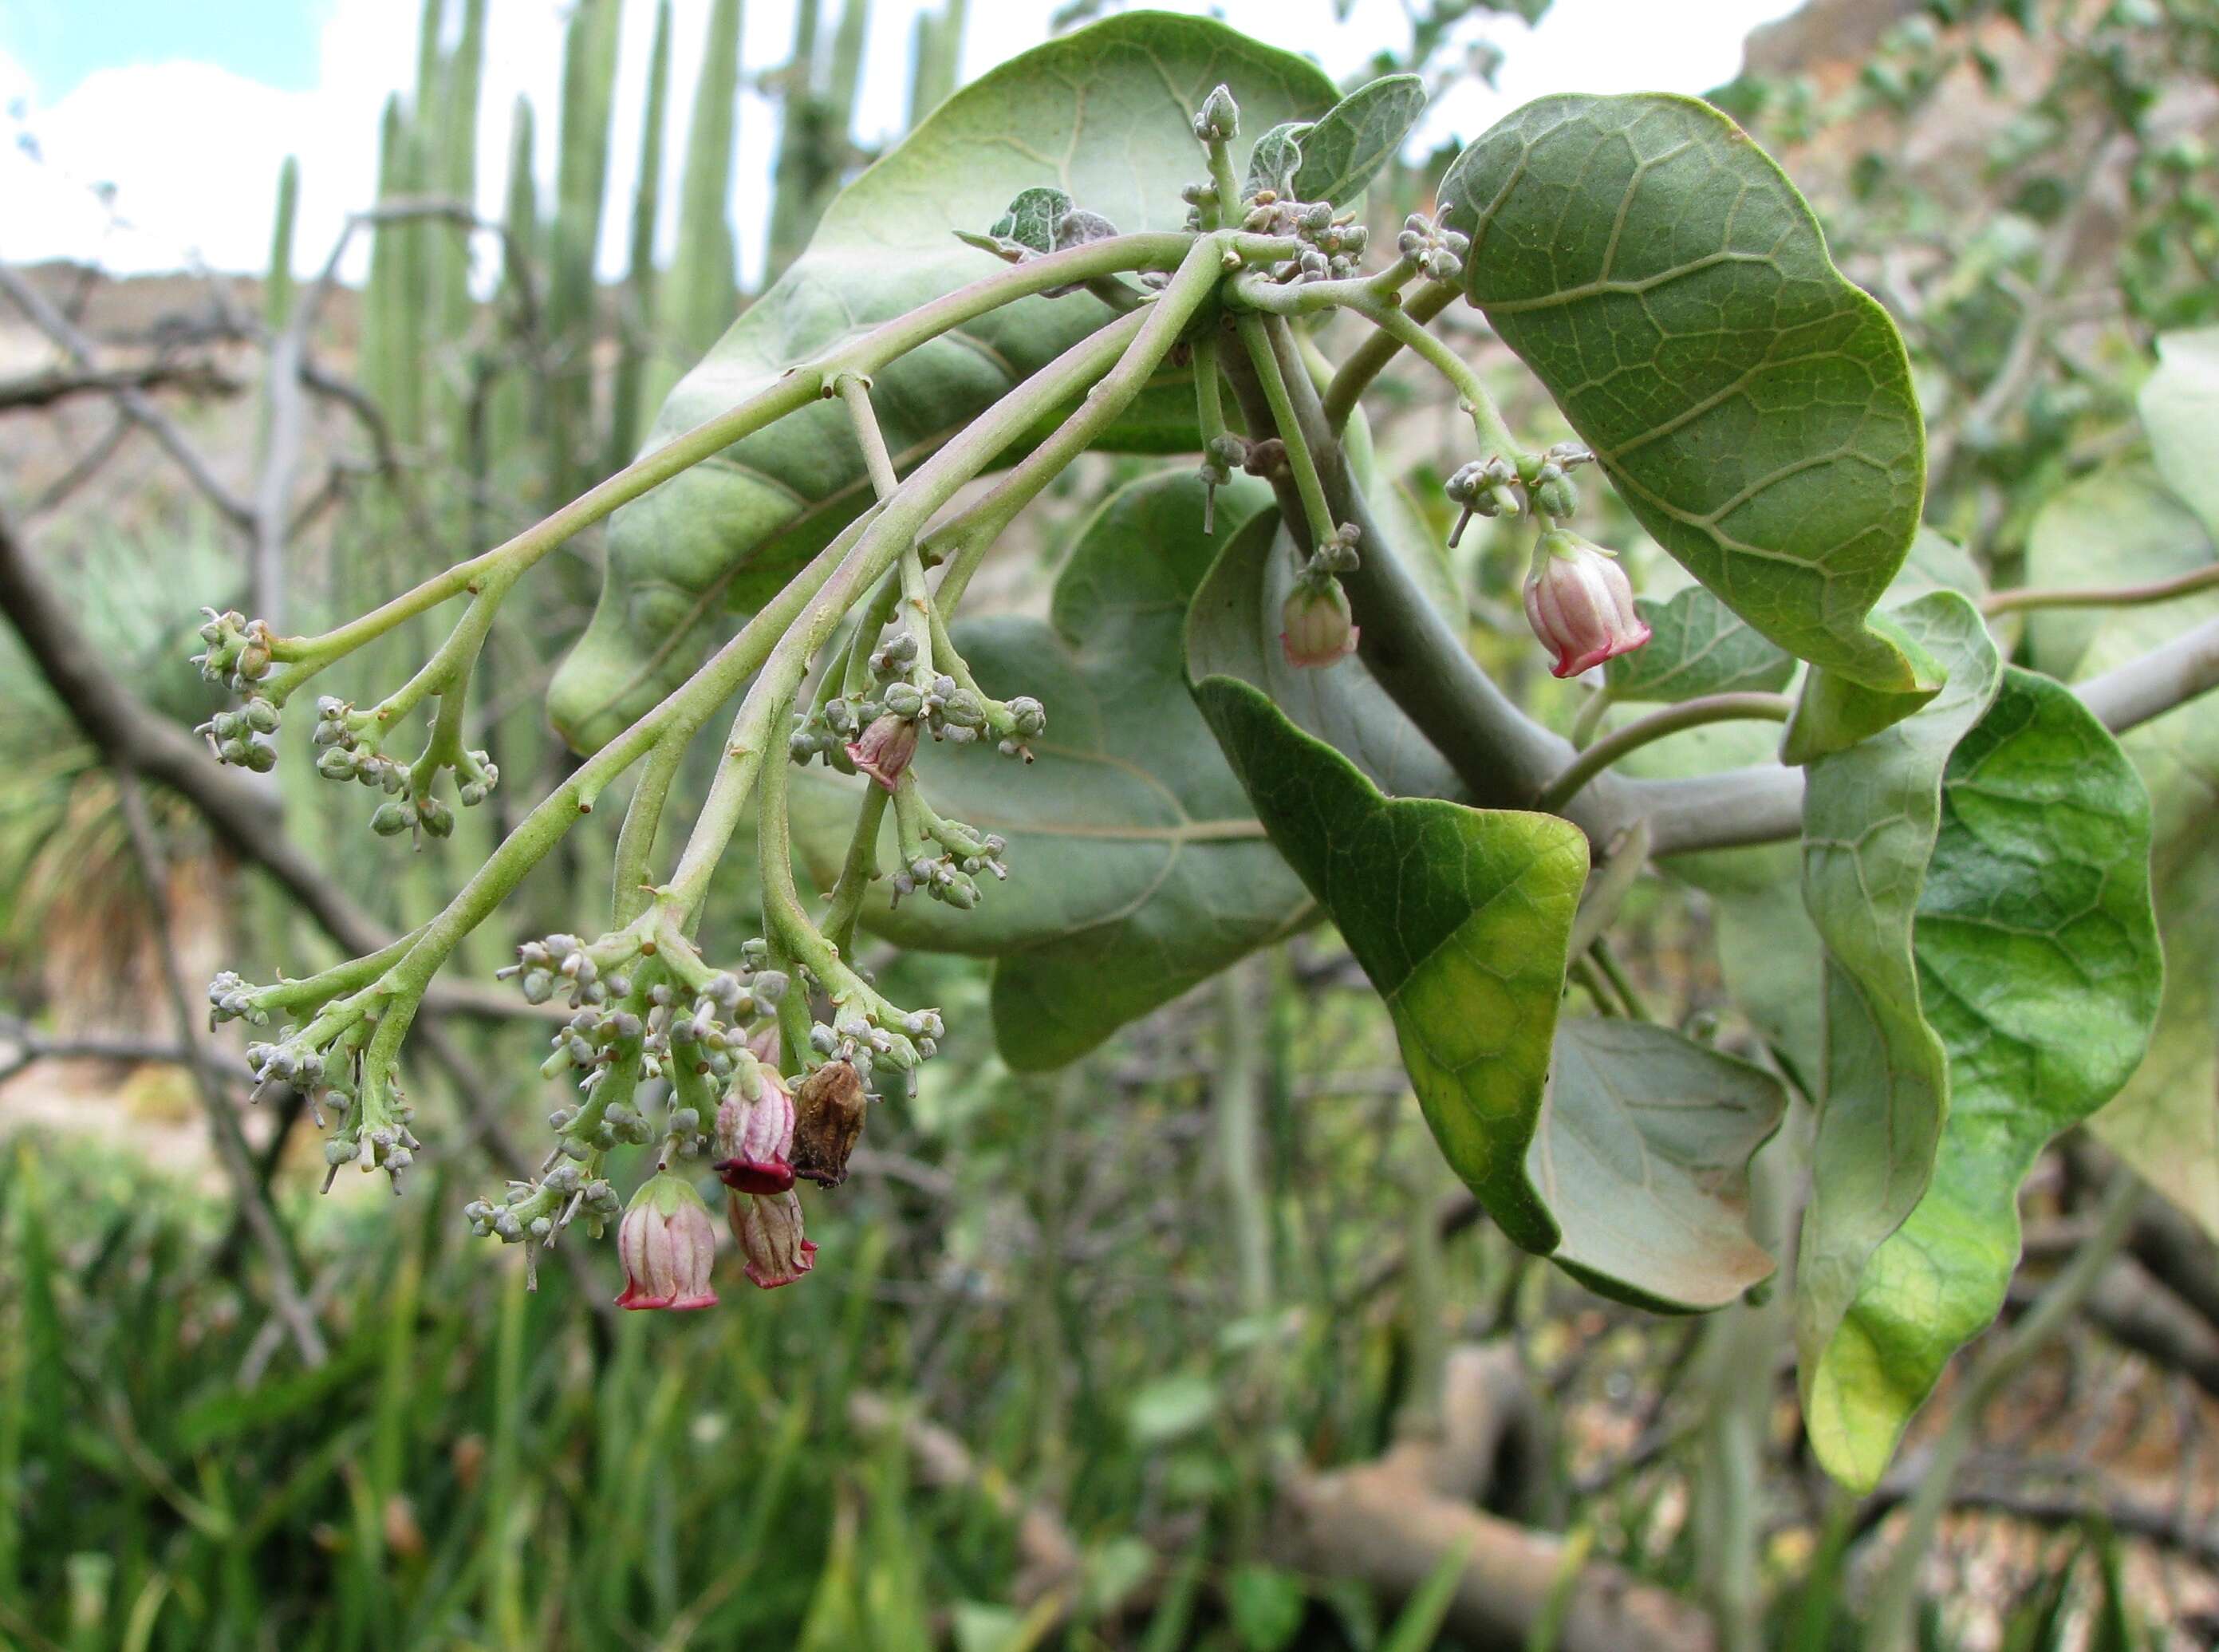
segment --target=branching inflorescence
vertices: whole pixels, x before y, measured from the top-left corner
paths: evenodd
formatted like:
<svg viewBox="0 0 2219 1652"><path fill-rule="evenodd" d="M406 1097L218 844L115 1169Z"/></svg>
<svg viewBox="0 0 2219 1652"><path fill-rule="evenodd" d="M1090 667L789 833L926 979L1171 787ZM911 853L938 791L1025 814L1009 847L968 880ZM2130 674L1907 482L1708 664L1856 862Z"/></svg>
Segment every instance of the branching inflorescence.
<svg viewBox="0 0 2219 1652"><path fill-rule="evenodd" d="M1536 577L1565 557L1581 447L1523 450L1472 371L1424 327L1453 295L1469 239L1428 216L1410 218L1387 265L1366 275L1367 231L1331 202L1299 200L1300 130L1266 134L1237 183L1231 152L1240 112L1221 86L1194 118L1209 177L1189 188L1184 233L1127 234L1054 189L1028 189L985 234L965 236L1009 266L843 343L620 472L527 531L326 634L287 637L234 613L208 615L201 668L241 699L202 729L221 761L269 770L280 710L331 665L432 607L464 599L454 630L411 678L372 705L316 700L318 772L377 790L376 833L449 835L454 809L482 803L500 778L486 754L462 744L470 676L506 594L563 540L688 467L821 399L842 403L875 498L703 668L543 800L433 920L382 950L305 978L253 987L227 972L210 986L211 1015L275 1028L248 1053L262 1091L298 1090L329 1125L326 1160L400 1177L419 1150L398 1059L432 975L624 771L640 768L618 842L609 928L527 941L504 974L531 1003L567 1006L542 1072L575 1083L578 1099L550 1115L552 1142L535 1175L466 1207L472 1229L538 1254L579 1220L597 1234L625 1208L609 1177L613 1149L654 1146L657 1166L624 1218L625 1306L690 1307L709 1302L698 1197L670 1169L705 1154L728 1188L730 1225L757 1285L790 1283L810 1268L796 1178L836 1185L874 1094L932 1057L945 1033L937 1010L892 1003L851 957L857 924L873 883L967 910L985 897L979 879L1010 877L1004 839L944 816L930 801L934 747L980 743L1024 763L1048 724L1039 699L986 693L956 646L948 623L982 557L1028 503L1110 426L1173 356L1192 363L1207 499L1240 470L1289 482L1302 506L1299 563L1285 612L1285 653L1296 666L1332 666L1358 643L1341 579L1379 548L1332 511L1321 463L1286 380L1290 320L1348 311L1377 330L1320 389L1334 430L1388 357L1406 347L1445 375L1472 422L1479 451L1447 484L1463 513L1527 519L1537 527ZM1004 395L903 477L873 410L873 373L950 330L1020 300L1083 292L1109 305L1113 317ZM792 767L816 761L866 779L849 846L824 911L812 915L794 879L788 795ZM742 695L706 798L673 867L658 878L653 859L659 819L687 744L733 695ZM760 859L761 933L718 948L699 937L710 875L750 812ZM973 504L942 517L954 495L1059 408L1077 407ZM1271 426L1230 427L1220 371L1260 394ZM420 710L429 727L413 760L387 749ZM1583 643L1582 655L1638 645L1624 629ZM880 856L888 812L898 852L891 867Z"/></svg>

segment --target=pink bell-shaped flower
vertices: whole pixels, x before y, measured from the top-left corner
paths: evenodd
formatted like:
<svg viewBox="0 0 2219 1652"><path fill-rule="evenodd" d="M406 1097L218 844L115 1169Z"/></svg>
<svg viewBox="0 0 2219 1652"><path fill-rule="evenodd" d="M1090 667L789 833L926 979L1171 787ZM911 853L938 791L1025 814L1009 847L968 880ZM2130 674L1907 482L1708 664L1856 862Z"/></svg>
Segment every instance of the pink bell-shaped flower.
<svg viewBox="0 0 2219 1652"><path fill-rule="evenodd" d="M744 1066L718 1109L713 1144L718 1156L712 1166L726 1186L740 1193L767 1196L786 1192L793 1186L796 1173L791 1162L797 1112L794 1100L774 1067L757 1062L750 1073ZM757 1094L750 1101L745 1091L751 1078Z"/></svg>
<svg viewBox="0 0 2219 1652"><path fill-rule="evenodd" d="M728 1221L744 1257L746 1276L759 1288L770 1290L795 1282L812 1269L817 1246L803 1236L803 1212L798 1196L791 1189L784 1193L763 1196L727 1192Z"/></svg>
<svg viewBox="0 0 2219 1652"><path fill-rule="evenodd" d="M844 750L858 769L870 777L888 792L893 792L901 775L911 763L918 742L918 724L886 712L875 718Z"/></svg>
<svg viewBox="0 0 2219 1652"><path fill-rule="evenodd" d="M693 1309L713 1306L718 1300L710 1281L717 1243L713 1218L690 1182L660 1171L637 1191L620 1223L617 1245L625 1271L625 1286L616 1304L628 1309Z"/></svg>
<svg viewBox="0 0 2219 1652"><path fill-rule="evenodd" d="M1331 667L1357 649L1361 628L1352 624L1350 604L1339 581L1328 574L1320 579L1306 574L1299 579L1283 605L1281 641L1288 662L1298 668Z"/></svg>
<svg viewBox="0 0 2219 1652"><path fill-rule="evenodd" d="M1574 676L1648 643L1652 633L1636 611L1630 581L1613 554L1565 530L1552 529L1539 535L1524 593L1524 607L1535 634L1557 656L1551 671L1558 679Z"/></svg>

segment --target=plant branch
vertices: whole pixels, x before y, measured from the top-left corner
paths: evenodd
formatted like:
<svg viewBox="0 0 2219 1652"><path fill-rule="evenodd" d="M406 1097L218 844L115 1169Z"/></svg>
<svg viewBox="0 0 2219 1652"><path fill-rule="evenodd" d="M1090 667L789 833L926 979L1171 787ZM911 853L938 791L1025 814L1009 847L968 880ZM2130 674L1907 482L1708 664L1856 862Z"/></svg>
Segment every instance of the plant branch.
<svg viewBox="0 0 2219 1652"><path fill-rule="evenodd" d="M1402 349L1402 339L1383 329L1369 335L1339 367L1325 393L1321 407L1327 427L1337 433L1344 427L1367 388ZM1423 327L1446 309L1458 294L1453 286L1428 279L1406 295L1401 308L1409 320Z"/></svg>
<svg viewBox="0 0 2219 1652"><path fill-rule="evenodd" d="M2056 608L2092 608L2133 606L2163 602L2219 587L2219 562L2169 579L2137 586L2080 588L2050 588L2026 587L1991 593L1980 601L1982 614L1992 617L2009 612Z"/></svg>
<svg viewBox="0 0 2219 1652"><path fill-rule="evenodd" d="M1763 692L1730 692L1703 697L1663 707L1616 730L1580 752L1565 769L1540 790L1532 806L1543 812L1563 813L1565 805L1599 774L1637 748L1683 730L1721 721L1760 719L1785 723L1793 705L1784 695Z"/></svg>

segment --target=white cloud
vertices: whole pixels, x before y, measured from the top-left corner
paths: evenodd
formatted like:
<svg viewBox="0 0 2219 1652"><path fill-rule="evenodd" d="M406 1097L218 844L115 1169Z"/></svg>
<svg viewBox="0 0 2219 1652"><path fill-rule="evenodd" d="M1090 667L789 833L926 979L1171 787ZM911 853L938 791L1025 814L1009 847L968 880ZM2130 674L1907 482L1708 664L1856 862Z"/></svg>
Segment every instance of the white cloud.
<svg viewBox="0 0 2219 1652"><path fill-rule="evenodd" d="M295 259L304 271L319 266L348 214L375 197L380 109L388 94L413 82L415 8L388 0L331 0L314 89L283 92L210 64L179 61L97 71L52 105L41 105L23 69L0 52L0 105L23 104L18 134L35 145L39 159L12 146L0 155L0 259L77 257L127 272L193 265L252 272L266 262L277 168L287 153L299 156L304 181ZM1640 0L1560 0L1538 31L1506 18L1482 25L1508 52L1499 92L1463 86L1428 118L1427 140L1476 133L1516 103L1555 90L1703 89L1731 76L1748 28L1792 9L1793 0L1709 0L1695 8ZM538 174L544 202L552 193L564 21L564 0L492 0L480 119L480 209L495 214L505 193L509 122L519 94L535 104ZM1314 53L1337 76L1352 72L1375 48L1408 38L1402 0L1356 0L1348 22L1337 24L1330 0L1171 0L1180 10L1214 10L1263 37ZM904 121L911 23L924 0L876 0L857 124L866 142L892 134ZM654 6L633 0L625 8L610 164L611 202L628 202L636 176ZM759 268L777 123L773 104L751 90L742 99L736 208L744 270ZM667 250L710 0L675 0L662 243ZM1046 37L1052 0L973 0L963 69L971 78ZM778 65L792 49L792 9L757 0L745 7L744 69L751 74ZM619 208L605 224L602 265L612 273L623 260L629 218ZM113 216L94 189L113 184ZM825 27L834 27L839 5L827 3Z"/></svg>

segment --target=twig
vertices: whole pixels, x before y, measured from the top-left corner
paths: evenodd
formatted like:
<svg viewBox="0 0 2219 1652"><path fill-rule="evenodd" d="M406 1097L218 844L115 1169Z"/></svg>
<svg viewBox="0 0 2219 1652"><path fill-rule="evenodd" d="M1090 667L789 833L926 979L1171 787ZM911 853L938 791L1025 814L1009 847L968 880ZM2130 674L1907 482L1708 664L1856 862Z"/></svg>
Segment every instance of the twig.
<svg viewBox="0 0 2219 1652"><path fill-rule="evenodd" d="M328 1357L326 1345L303 1298L295 1273L296 1258L260 1186L230 1101L198 1054L193 1002L179 972L168 915L165 862L135 773L121 761L114 768L119 805L146 895L156 953L182 1044L194 1055L189 1065L208 1120L219 1162L232 1183L240 1214L264 1251L276 1311L284 1321L306 1367L320 1368Z"/></svg>
<svg viewBox="0 0 2219 1652"><path fill-rule="evenodd" d="M1532 806L1544 812L1561 812L1565 804L1599 774L1635 749L1677 732L1720 721L1759 719L1786 722L1793 704L1783 695L1764 692L1728 692L1698 698L1662 708L1612 731L1582 751L1563 772L1541 789Z"/></svg>
<svg viewBox="0 0 2219 1652"><path fill-rule="evenodd" d="M1980 601L1981 612L1990 618L2007 612L2064 607L2098 608L2141 606L2169 600L2219 587L2219 562L2169 579L2137 586L2079 588L2046 588L2023 587L1991 593Z"/></svg>
<svg viewBox="0 0 2219 1652"><path fill-rule="evenodd" d="M234 396L245 387L210 363L155 362L127 368L87 369L73 372L51 370L0 380L0 413L46 408L72 398L91 394L113 397L124 390L181 389L196 395Z"/></svg>
<svg viewBox="0 0 2219 1652"><path fill-rule="evenodd" d="M171 420L142 391L127 385L112 392L115 403L126 415L152 436L217 511L239 528L252 529L254 520L253 510L212 473L204 458ZM80 370L96 370L93 345L47 297L14 270L0 264L0 288Z"/></svg>

